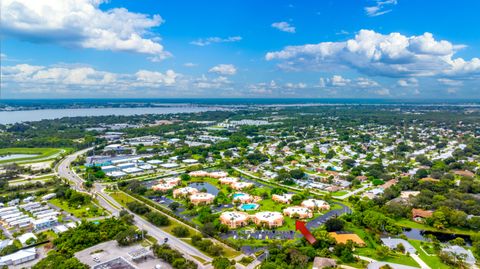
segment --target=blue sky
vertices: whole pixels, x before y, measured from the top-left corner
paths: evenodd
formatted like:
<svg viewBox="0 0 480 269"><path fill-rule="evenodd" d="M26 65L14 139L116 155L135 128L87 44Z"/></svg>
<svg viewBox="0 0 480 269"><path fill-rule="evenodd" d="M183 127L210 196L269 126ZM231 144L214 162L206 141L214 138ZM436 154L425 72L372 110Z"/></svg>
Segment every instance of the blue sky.
<svg viewBox="0 0 480 269"><path fill-rule="evenodd" d="M2 0L1 5L1 86L3 98L50 98L143 97L267 97L366 98L480 98L480 15L480 1L387 0L343 1L233 1L75 0L44 0L35 2L24 0Z"/></svg>

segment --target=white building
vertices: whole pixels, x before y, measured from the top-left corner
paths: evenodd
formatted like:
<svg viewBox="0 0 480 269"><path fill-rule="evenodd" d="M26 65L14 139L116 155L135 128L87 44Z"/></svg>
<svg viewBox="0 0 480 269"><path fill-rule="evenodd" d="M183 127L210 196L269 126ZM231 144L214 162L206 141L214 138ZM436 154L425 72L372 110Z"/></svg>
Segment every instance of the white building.
<svg viewBox="0 0 480 269"><path fill-rule="evenodd" d="M1 257L0 258L0 266L12 266L21 264L30 261L34 260L36 257L36 250L33 246L32 248L20 250L12 254Z"/></svg>
<svg viewBox="0 0 480 269"><path fill-rule="evenodd" d="M128 175L124 172L120 171L113 171L106 174L106 175L112 178L117 178L122 177Z"/></svg>
<svg viewBox="0 0 480 269"><path fill-rule="evenodd" d="M157 165L163 163L163 162L162 160L158 160L154 159L155 160L151 160L147 161L147 163L153 165Z"/></svg>
<svg viewBox="0 0 480 269"><path fill-rule="evenodd" d="M143 172L143 170L139 168L135 167L129 167L131 168L122 169L122 171L128 174L131 174Z"/></svg>
<svg viewBox="0 0 480 269"><path fill-rule="evenodd" d="M101 168L103 172L107 173L119 170L119 168L115 166L111 165L106 165L108 166L102 166Z"/></svg>
<svg viewBox="0 0 480 269"><path fill-rule="evenodd" d="M49 193L51 194L44 195L42 198L43 201L49 200L57 196L56 195L55 193Z"/></svg>
<svg viewBox="0 0 480 269"><path fill-rule="evenodd" d="M17 237L17 238L22 244L23 245L25 246L27 241L31 238L34 238L32 239L37 240L37 238L33 233L29 232L30 233L25 233Z"/></svg>
<svg viewBox="0 0 480 269"><path fill-rule="evenodd" d="M54 226L52 229L54 233L55 232L57 234L59 234L67 231L69 229L64 225L56 225L58 226Z"/></svg>
<svg viewBox="0 0 480 269"><path fill-rule="evenodd" d="M166 164L161 164L160 166L167 169L175 168L179 166L178 164L174 163L164 163Z"/></svg>
<svg viewBox="0 0 480 269"><path fill-rule="evenodd" d="M54 217L48 217L50 218L46 218L34 220L32 222L33 228L36 230L40 230L52 227L54 225L57 223L57 219Z"/></svg>

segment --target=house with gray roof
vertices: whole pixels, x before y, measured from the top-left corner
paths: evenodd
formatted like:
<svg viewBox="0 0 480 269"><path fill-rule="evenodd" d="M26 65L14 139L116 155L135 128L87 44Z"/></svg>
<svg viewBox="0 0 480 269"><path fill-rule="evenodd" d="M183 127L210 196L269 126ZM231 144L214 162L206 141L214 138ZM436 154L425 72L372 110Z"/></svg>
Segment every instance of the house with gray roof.
<svg viewBox="0 0 480 269"><path fill-rule="evenodd" d="M403 239L397 238L381 238L382 243L389 248L393 250L395 250L399 244L402 244L404 247L406 252L411 253L409 254L414 254L416 253L416 249L407 241Z"/></svg>

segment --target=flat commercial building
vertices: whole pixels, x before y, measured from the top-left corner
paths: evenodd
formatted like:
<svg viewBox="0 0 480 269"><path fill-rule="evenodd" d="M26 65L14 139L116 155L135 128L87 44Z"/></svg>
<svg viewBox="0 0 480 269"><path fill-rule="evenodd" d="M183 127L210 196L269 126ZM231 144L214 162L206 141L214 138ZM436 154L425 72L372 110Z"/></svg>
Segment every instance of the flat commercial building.
<svg viewBox="0 0 480 269"><path fill-rule="evenodd" d="M20 250L12 254L1 257L0 258L0 266L12 266L21 264L35 259L36 257L36 250L33 246L32 248Z"/></svg>
<svg viewBox="0 0 480 269"><path fill-rule="evenodd" d="M32 224L34 229L36 230L40 230L52 227L54 225L58 222L57 221L56 217L49 217L47 218L40 219L34 220L32 220Z"/></svg>
<svg viewBox="0 0 480 269"><path fill-rule="evenodd" d="M113 259L93 266L93 269L136 269L139 268L135 266L122 257L118 257Z"/></svg>

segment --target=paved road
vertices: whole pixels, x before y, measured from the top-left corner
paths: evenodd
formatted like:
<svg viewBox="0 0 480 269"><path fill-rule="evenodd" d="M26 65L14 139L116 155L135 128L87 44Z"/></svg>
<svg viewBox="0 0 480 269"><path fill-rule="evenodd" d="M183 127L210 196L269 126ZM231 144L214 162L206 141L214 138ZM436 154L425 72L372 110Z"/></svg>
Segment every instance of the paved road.
<svg viewBox="0 0 480 269"><path fill-rule="evenodd" d="M226 233L221 234L221 237L225 239L230 238L242 239L246 239L253 238L262 240L267 238L270 239L276 239L287 240L292 239L297 237L301 237L301 235L292 230L287 231L269 230L262 230L254 231L248 232L250 231L239 232L235 230L231 230Z"/></svg>
<svg viewBox="0 0 480 269"><path fill-rule="evenodd" d="M85 192L84 188L83 187L83 179L82 179L74 172L70 169L70 164L79 156L83 154L92 149L94 148L92 147L91 147L74 153L65 157L58 165L57 170L59 176L65 178L69 181L73 183L74 183L73 189L80 191Z"/></svg>
<svg viewBox="0 0 480 269"><path fill-rule="evenodd" d="M193 255L199 257L206 261L211 262L213 259L207 256L197 249L185 242L178 238L171 235L155 226L154 225L126 209L130 214L134 215L135 225L139 228L145 230L152 236L158 240L158 242L163 242L165 238L168 238L168 244L179 251L193 261L198 261L191 256ZM118 216L119 212L123 207L111 197L104 192L105 187L100 184L95 184L94 188L97 195L97 199L102 207L106 208L107 210L111 210L112 214ZM203 269L203 265L199 264L202 267Z"/></svg>
<svg viewBox="0 0 480 269"><path fill-rule="evenodd" d="M137 215L130 212L134 217L135 223L138 228L145 230L152 236L158 240L158 242L164 242L164 238L168 238L168 244L173 248L177 249L188 258L198 264L200 268L211 268L211 265L205 266L199 263L197 259L193 258L192 255L199 257L204 260L210 262L213 260L194 247L176 237L173 236L160 229ZM80 156L92 148L88 148L74 153L68 156L58 164L58 175L65 178L74 184L73 188L78 191L86 192L83 186L83 179L70 170L70 163ZM118 203L106 193L104 192L105 186L96 182L92 191L87 193L94 195L97 199L100 205L101 206L110 212L115 216L118 216L122 206Z"/></svg>
<svg viewBox="0 0 480 269"><path fill-rule="evenodd" d="M349 198L351 196L363 191L372 185L370 184L368 184L354 191L348 193L344 195L336 197L335 198L342 200Z"/></svg>

